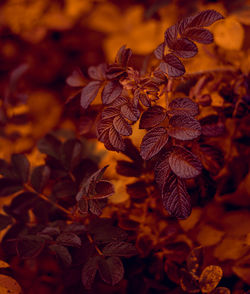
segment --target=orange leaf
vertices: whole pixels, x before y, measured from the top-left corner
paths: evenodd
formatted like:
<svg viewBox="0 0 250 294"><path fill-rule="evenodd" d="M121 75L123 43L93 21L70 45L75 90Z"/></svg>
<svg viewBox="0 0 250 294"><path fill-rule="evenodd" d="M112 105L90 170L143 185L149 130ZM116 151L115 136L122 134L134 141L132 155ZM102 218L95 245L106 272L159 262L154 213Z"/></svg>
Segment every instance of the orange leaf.
<svg viewBox="0 0 250 294"><path fill-rule="evenodd" d="M221 279L223 274L221 267L213 265L210 265L205 268L202 273L199 280L200 286L202 293L208 293L212 291L217 286Z"/></svg>

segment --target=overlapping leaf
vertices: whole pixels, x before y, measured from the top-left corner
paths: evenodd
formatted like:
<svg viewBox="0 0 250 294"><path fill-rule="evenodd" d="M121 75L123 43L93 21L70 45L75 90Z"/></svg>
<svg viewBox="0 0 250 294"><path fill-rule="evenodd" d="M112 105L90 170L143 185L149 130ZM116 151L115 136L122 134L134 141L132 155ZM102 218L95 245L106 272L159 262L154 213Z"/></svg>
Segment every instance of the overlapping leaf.
<svg viewBox="0 0 250 294"><path fill-rule="evenodd" d="M168 114L175 115L186 115L195 116L198 114L199 110L198 105L189 98L183 97L185 98L176 98L170 102Z"/></svg>
<svg viewBox="0 0 250 294"><path fill-rule="evenodd" d="M166 117L166 113L164 108L160 106L154 106L150 108L143 113L140 120L139 128L144 129L151 128L156 126L163 121Z"/></svg>

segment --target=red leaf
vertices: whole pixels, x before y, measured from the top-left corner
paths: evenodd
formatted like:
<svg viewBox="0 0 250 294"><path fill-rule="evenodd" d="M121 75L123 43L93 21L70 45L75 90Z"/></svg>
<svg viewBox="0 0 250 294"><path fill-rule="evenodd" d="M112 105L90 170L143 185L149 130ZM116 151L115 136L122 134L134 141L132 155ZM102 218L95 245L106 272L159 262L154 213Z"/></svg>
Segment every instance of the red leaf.
<svg viewBox="0 0 250 294"><path fill-rule="evenodd" d="M107 74L106 75L108 79L114 79L119 78L124 74L126 73L125 69L121 65L113 64L111 65L110 65L107 71Z"/></svg>
<svg viewBox="0 0 250 294"><path fill-rule="evenodd" d="M103 249L103 254L107 256L117 256L130 257L137 254L137 251L135 247L131 243L125 242L121 241L123 242L112 242L106 245Z"/></svg>
<svg viewBox="0 0 250 294"><path fill-rule="evenodd" d="M95 257L90 257L83 267L82 269L81 278L83 284L85 288L89 290L90 289L92 288L92 285L94 281L98 267L98 262L100 258L99 256L93 256Z"/></svg>
<svg viewBox="0 0 250 294"><path fill-rule="evenodd" d="M184 33L189 26L189 25L192 21L194 19L195 15L191 16L181 19L178 24L178 31L180 34L180 35L184 34Z"/></svg>
<svg viewBox="0 0 250 294"><path fill-rule="evenodd" d="M50 166L42 165L34 168L31 175L31 184L34 189L39 192L42 191L42 190L47 183L50 177L51 169L48 167Z"/></svg>
<svg viewBox="0 0 250 294"><path fill-rule="evenodd" d="M186 30L184 36L193 40L194 41L204 44L209 44L213 42L213 35L209 30L201 28L194 27Z"/></svg>
<svg viewBox="0 0 250 294"><path fill-rule="evenodd" d="M126 67L130 59L132 54L132 50L128 48L126 50L126 46L124 45L118 50L115 60L115 62L122 65L124 67Z"/></svg>
<svg viewBox="0 0 250 294"><path fill-rule="evenodd" d="M157 127L152 129L143 137L140 148L140 153L143 159L147 160L151 158L159 152L166 144L168 140L168 135L166 129L162 127Z"/></svg>
<svg viewBox="0 0 250 294"><path fill-rule="evenodd" d="M163 202L163 206L167 209L169 213L179 219L186 219L191 213L191 202L189 194L187 193L186 186L184 180L180 179L175 175L173 174L172 173L166 182L163 188L162 196Z"/></svg>
<svg viewBox="0 0 250 294"><path fill-rule="evenodd" d="M118 116L116 116L113 121L113 125L117 132L121 135L126 136L130 136L132 133L132 129L131 127L125 119L120 115Z"/></svg>
<svg viewBox="0 0 250 294"><path fill-rule="evenodd" d="M215 22L216 21L224 18L220 13L214 10L206 10L199 13L199 14L195 16L191 22L190 21L189 27L204 27L209 26Z"/></svg>
<svg viewBox="0 0 250 294"><path fill-rule="evenodd" d="M64 264L66 266L70 266L72 262L72 258L70 254L68 249L65 247L60 245L54 244L50 244L52 245L49 245L50 250L54 252L61 260Z"/></svg>
<svg viewBox="0 0 250 294"><path fill-rule="evenodd" d="M163 121L166 117L166 113L164 108L160 106L152 106L154 107L150 108L143 113L141 117L139 127L140 129L144 129L151 128L157 125Z"/></svg>
<svg viewBox="0 0 250 294"><path fill-rule="evenodd" d="M134 121L134 122L138 120L140 116L140 111L132 105L130 104L124 104L121 108L121 112L124 117L132 121Z"/></svg>
<svg viewBox="0 0 250 294"><path fill-rule="evenodd" d="M98 140L104 143L105 142L106 134L112 126L113 120L113 118L110 118L101 120L97 123L96 132L97 132L97 136Z"/></svg>
<svg viewBox="0 0 250 294"><path fill-rule="evenodd" d="M201 163L197 157L192 153L183 147L179 146L175 146L169 157L169 164L172 170L178 177L187 179L192 178L197 176L201 173L202 169L202 167Z"/></svg>
<svg viewBox="0 0 250 294"><path fill-rule="evenodd" d="M200 286L202 293L209 293L216 288L216 287L220 281L223 275L223 271L222 271L221 267L214 265L209 265L211 266L207 266L202 272L199 281Z"/></svg>
<svg viewBox="0 0 250 294"><path fill-rule="evenodd" d="M69 86L74 87L80 87L85 85L86 83L83 75L80 69L77 69L76 71L75 69L71 75L67 77L66 82Z"/></svg>
<svg viewBox="0 0 250 294"><path fill-rule="evenodd" d="M82 89L80 103L83 109L87 109L88 107L95 98L96 97L101 86L101 82L99 81L92 81Z"/></svg>
<svg viewBox="0 0 250 294"><path fill-rule="evenodd" d="M121 136L120 135L113 126L112 126L109 131L109 139L111 144L116 150L120 151L124 151L125 149L125 144Z"/></svg>
<svg viewBox="0 0 250 294"><path fill-rule="evenodd" d="M126 97L120 96L110 105L115 108L119 108L123 105L128 103L128 98Z"/></svg>
<svg viewBox="0 0 250 294"><path fill-rule="evenodd" d="M19 178L22 182L26 182L27 181L29 176L30 164L28 160L24 154L12 154L11 159L11 160L14 170L15 171Z"/></svg>
<svg viewBox="0 0 250 294"><path fill-rule="evenodd" d="M102 210L97 200L94 199L92 200L93 199L89 200L88 205L89 203L89 211L94 214L98 216L100 216L102 212Z"/></svg>
<svg viewBox="0 0 250 294"><path fill-rule="evenodd" d="M169 121L169 126L168 133L170 136L180 140L191 140L196 138L201 135L201 127L198 121L192 117L191 116L183 115L174 115Z"/></svg>
<svg viewBox="0 0 250 294"><path fill-rule="evenodd" d="M167 54L164 58L164 62L160 64L160 67L162 71L166 73L171 77L177 77L183 75L185 72L185 68L181 61L179 60L180 59L173 54L171 53L169 54Z"/></svg>
<svg viewBox="0 0 250 294"><path fill-rule="evenodd" d="M64 232L58 236L56 240L56 242L62 245L76 247L80 247L82 242L81 243L81 239L75 234L70 232Z"/></svg>
<svg viewBox="0 0 250 294"><path fill-rule="evenodd" d="M175 115L185 115L196 116L199 112L199 108L197 104L190 99L188 98L177 98L173 100L172 100L170 104L169 105L169 109L168 114Z"/></svg>
<svg viewBox="0 0 250 294"><path fill-rule="evenodd" d="M162 43L159 45L158 46L154 51L154 54L156 58L161 60L162 58L163 60L164 55L165 45L166 44Z"/></svg>
<svg viewBox="0 0 250 294"><path fill-rule="evenodd" d="M98 269L101 277L103 281L109 284L114 285L120 282L122 279L124 275L124 270L123 265L119 257L111 257L107 259L100 259L98 263Z"/></svg>
<svg viewBox="0 0 250 294"><path fill-rule="evenodd" d="M139 96L139 98L141 102L144 106L149 107L151 106L151 102L149 98L147 97L149 96L144 93L141 93Z"/></svg>
<svg viewBox="0 0 250 294"><path fill-rule="evenodd" d="M80 161L82 157L82 151L83 147L81 141L80 141L76 139L69 139L63 143L61 150L61 159L63 163L65 168L68 170L73 169Z"/></svg>
<svg viewBox="0 0 250 294"><path fill-rule="evenodd" d="M225 130L225 126L224 125L219 119L217 115L210 115L199 120L202 128L202 134L205 136L213 136L211 137L219 136L223 134Z"/></svg>
<svg viewBox="0 0 250 294"><path fill-rule="evenodd" d="M28 235L17 241L17 251L18 255L22 258L32 258L37 256L40 254L44 247L45 242L43 238L39 236L33 235Z"/></svg>
<svg viewBox="0 0 250 294"><path fill-rule="evenodd" d="M178 31L178 26L175 24L168 28L165 32L165 42L169 48L173 49L172 47L174 44L176 40Z"/></svg>
<svg viewBox="0 0 250 294"><path fill-rule="evenodd" d="M106 181L100 181L96 184L95 188L96 194L90 198L95 199L97 199L106 198L112 195L115 191L114 192L114 187L110 182Z"/></svg>
<svg viewBox="0 0 250 294"><path fill-rule="evenodd" d="M120 114L120 112L117 108L113 107L109 107L105 109L104 109L101 115L102 119L114 118L116 116Z"/></svg>
<svg viewBox="0 0 250 294"><path fill-rule="evenodd" d="M141 175L142 171L142 170L141 166L136 163L120 160L118 160L117 163L116 170L118 174L123 175L127 177L138 177Z"/></svg>
<svg viewBox="0 0 250 294"><path fill-rule="evenodd" d="M169 152L168 154L164 154L166 155L158 161L154 168L155 178L155 179L161 190L162 190L166 181L169 176L171 171L169 163Z"/></svg>
<svg viewBox="0 0 250 294"><path fill-rule="evenodd" d="M122 87L120 83L117 81L108 81L104 88L102 92L102 100L103 104L109 104L113 102L116 98L118 98L122 91Z"/></svg>
<svg viewBox="0 0 250 294"><path fill-rule="evenodd" d="M90 66L88 69L88 73L89 75L92 79L101 81L105 79L106 74L107 66L106 64L101 64L97 66Z"/></svg>
<svg viewBox="0 0 250 294"><path fill-rule="evenodd" d="M198 53L198 49L196 45L191 41L185 38L180 38L182 39L177 39L176 41L173 45L171 49L173 50L173 53L179 57L184 58L190 58L194 56Z"/></svg>

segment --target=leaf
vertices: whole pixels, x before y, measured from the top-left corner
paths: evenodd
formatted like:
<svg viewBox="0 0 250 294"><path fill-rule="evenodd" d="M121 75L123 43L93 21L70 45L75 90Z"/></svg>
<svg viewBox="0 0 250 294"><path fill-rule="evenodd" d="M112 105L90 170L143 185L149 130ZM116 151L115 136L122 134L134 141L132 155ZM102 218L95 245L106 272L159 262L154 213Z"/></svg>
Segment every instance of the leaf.
<svg viewBox="0 0 250 294"><path fill-rule="evenodd" d="M201 28L194 27L186 30L184 36L191 39L196 42L204 44L208 44L212 43L214 39L213 36L213 35L209 30Z"/></svg>
<svg viewBox="0 0 250 294"><path fill-rule="evenodd" d="M98 216L100 216L102 212L102 210L99 204L98 205L98 201L94 199L92 200L93 199L89 200L88 205L89 203L89 211L94 214Z"/></svg>
<svg viewBox="0 0 250 294"><path fill-rule="evenodd" d="M204 255L202 247L197 247L193 249L189 254L186 261L188 271L195 277L199 277L201 273L201 267L203 264Z"/></svg>
<svg viewBox="0 0 250 294"><path fill-rule="evenodd" d="M152 129L143 137L140 148L140 153L143 159L147 160L151 158L159 152L166 144L168 140L168 135L166 129L162 127L157 127Z"/></svg>
<svg viewBox="0 0 250 294"><path fill-rule="evenodd" d="M106 76L107 65L103 63L96 66L90 66L88 69L88 74L92 79L100 81L104 80Z"/></svg>
<svg viewBox="0 0 250 294"><path fill-rule="evenodd" d="M163 205L171 215L179 219L186 219L191 213L191 200L189 195L186 189L186 186L184 180L180 179L175 175L171 174L168 178L163 188L162 195Z"/></svg>
<svg viewBox="0 0 250 294"><path fill-rule="evenodd" d="M23 189L22 183L16 180L5 178L0 178L0 197L5 197L15 193Z"/></svg>
<svg viewBox="0 0 250 294"><path fill-rule="evenodd" d="M183 147L179 146L175 146L169 157L169 164L172 170L178 177L186 179L192 178L197 176L201 173L202 169L202 165L198 158L192 153Z"/></svg>
<svg viewBox="0 0 250 294"><path fill-rule="evenodd" d="M169 119L169 126L168 133L170 136L183 141L188 140L192 140L200 136L201 134L201 127L198 121L192 117L187 115L175 115Z"/></svg>
<svg viewBox="0 0 250 294"><path fill-rule="evenodd" d="M124 67L126 67L130 59L132 54L132 50L130 48L126 48L126 46L124 45L118 50L115 60L115 62L122 65Z"/></svg>
<svg viewBox="0 0 250 294"><path fill-rule="evenodd" d="M117 132L121 135L126 136L130 136L132 133L132 129L131 127L125 119L120 115L119 115L115 117L113 121L113 125Z"/></svg>
<svg viewBox="0 0 250 294"><path fill-rule="evenodd" d="M74 233L68 232L64 232L58 236L56 240L56 242L60 244L65 246L80 247L81 245L81 239Z"/></svg>
<svg viewBox="0 0 250 294"><path fill-rule="evenodd" d="M166 44L162 43L161 44L157 46L158 47L154 50L154 54L156 58L161 60L162 58L163 60L164 55L165 45Z"/></svg>
<svg viewBox="0 0 250 294"><path fill-rule="evenodd" d="M96 184L95 188L96 194L90 198L95 199L97 199L106 198L110 196L115 193L114 188L114 187L110 182L106 181L100 181Z"/></svg>
<svg viewBox="0 0 250 294"><path fill-rule="evenodd" d="M162 190L167 179L170 175L171 171L169 163L169 152L168 154L163 157L163 158L161 157L159 161L156 164L154 168L155 178L156 181L161 190Z"/></svg>
<svg viewBox="0 0 250 294"><path fill-rule="evenodd" d="M127 184L126 186L126 190L129 195L130 196L132 200L139 200L139 201L146 198L148 195L145 182L143 181L138 181L136 182L131 184Z"/></svg>
<svg viewBox="0 0 250 294"><path fill-rule="evenodd" d="M9 264L4 261L0 260L0 269L4 268L8 268L11 266Z"/></svg>
<svg viewBox="0 0 250 294"><path fill-rule="evenodd" d="M105 109L104 109L101 115L102 119L108 119L113 118L118 115L120 114L120 112L117 108L113 107L109 107Z"/></svg>
<svg viewBox="0 0 250 294"><path fill-rule="evenodd" d="M196 116L199 112L199 108L197 104L189 98L185 98L176 98L170 102L168 114L175 115L185 115Z"/></svg>
<svg viewBox="0 0 250 294"><path fill-rule="evenodd" d="M12 164L14 169L18 176L20 180L24 183L28 180L29 174L30 165L28 160L24 154L12 154L11 159Z"/></svg>
<svg viewBox="0 0 250 294"><path fill-rule="evenodd" d="M104 88L102 92L102 100L103 104L111 104L115 99L119 97L123 89L121 84L117 81L108 81Z"/></svg>
<svg viewBox="0 0 250 294"><path fill-rule="evenodd" d="M80 162L82 155L83 148L82 144L79 140L75 139L71 139L64 142L61 149L61 158L64 166L67 170L71 170Z"/></svg>
<svg viewBox="0 0 250 294"><path fill-rule="evenodd" d="M202 272L199 280L200 286L202 293L208 293L215 289L218 284L220 281L223 275L223 271L222 271L221 267L213 265L209 265L211 266L207 266Z"/></svg>
<svg viewBox="0 0 250 294"><path fill-rule="evenodd" d="M124 275L124 270L123 265L119 257L111 257L107 259L100 259L98 263L98 270L103 281L113 286L121 281Z"/></svg>
<svg viewBox="0 0 250 294"><path fill-rule="evenodd" d="M183 291L190 293L200 293L199 283L197 281L189 272L183 270L181 273L181 274L180 284Z"/></svg>
<svg viewBox="0 0 250 294"><path fill-rule="evenodd" d="M225 287L218 287L212 291L211 294L230 294L231 293L229 289Z"/></svg>
<svg viewBox="0 0 250 294"><path fill-rule="evenodd" d="M116 150L120 151L124 151L125 149L125 144L121 136L120 135L113 126L112 126L109 131L109 139L111 144Z"/></svg>
<svg viewBox="0 0 250 294"><path fill-rule="evenodd" d="M133 121L134 122L138 120L140 116L140 111L136 108L134 107L130 104L125 104L121 106L121 114L126 118L129 120Z"/></svg>
<svg viewBox="0 0 250 294"><path fill-rule="evenodd" d="M214 10L206 10L197 14L192 20L189 24L189 27L205 27L209 26L214 23L214 22L224 18L220 13Z"/></svg>
<svg viewBox="0 0 250 294"><path fill-rule="evenodd" d="M62 144L55 136L48 134L38 142L38 148L41 153L44 153L57 159L59 159L60 154L59 151L61 147Z"/></svg>
<svg viewBox="0 0 250 294"><path fill-rule="evenodd" d="M91 81L82 89L81 93L80 104L83 109L87 109L88 107L95 98L96 97L101 86L101 82L99 81Z"/></svg>
<svg viewBox="0 0 250 294"><path fill-rule="evenodd" d="M34 168L31 175L31 184L34 189L38 192L41 192L47 183L50 177L51 170L50 170L49 166L45 165L41 165Z"/></svg>
<svg viewBox="0 0 250 294"><path fill-rule="evenodd" d="M79 68L75 70L74 70L71 75L67 77L66 82L69 86L74 87L81 87L85 85L85 80L83 75L80 69Z"/></svg>
<svg viewBox="0 0 250 294"><path fill-rule="evenodd" d="M142 173L142 167L136 163L120 160L118 160L117 163L116 168L116 172L121 175L123 175L127 177L139 177Z"/></svg>
<svg viewBox="0 0 250 294"><path fill-rule="evenodd" d="M164 35L165 37L165 42L168 47L172 49L172 48L176 41L178 32L178 25L174 24L176 25L173 25L166 30Z"/></svg>
<svg viewBox="0 0 250 294"><path fill-rule="evenodd" d="M4 275L0 275L0 292L3 294L21 294L22 292L21 286L17 283L18 282L9 276Z"/></svg>
<svg viewBox="0 0 250 294"><path fill-rule="evenodd" d="M0 214L0 230L3 230L4 229L8 226L12 224L12 218L10 216L6 215Z"/></svg>
<svg viewBox="0 0 250 294"><path fill-rule="evenodd" d="M140 129L144 129L151 128L156 126L163 121L166 117L166 113L164 108L160 106L153 106L144 112L141 117L139 127Z"/></svg>
<svg viewBox="0 0 250 294"><path fill-rule="evenodd" d="M137 250L136 250L135 246L130 243L126 242L114 242L107 244L103 249L102 251L104 255L109 256L117 256L130 257L137 254Z"/></svg>
<svg viewBox="0 0 250 294"><path fill-rule="evenodd" d="M185 72L185 68L181 61L179 60L180 59L173 54L171 53L164 56L163 62L164 60L164 62L160 64L160 68L163 72L168 74L168 76L173 77L177 77L182 76Z"/></svg>
<svg viewBox="0 0 250 294"><path fill-rule="evenodd" d="M33 258L39 255L43 249L44 247L45 242L43 238L39 236L31 235L30 235L22 238L17 241L17 251L18 255L22 258Z"/></svg>
<svg viewBox="0 0 250 294"><path fill-rule="evenodd" d="M98 262L100 258L99 256L93 256L95 257L90 257L83 267L82 269L81 276L81 280L84 286L87 290L90 290L92 287L96 274L98 267Z"/></svg>
<svg viewBox="0 0 250 294"><path fill-rule="evenodd" d="M98 140L104 143L105 141L106 135L109 130L112 126L113 120L113 118L107 118L109 119L104 119L100 120L97 124L96 133L97 131L97 136Z"/></svg>
<svg viewBox="0 0 250 294"><path fill-rule="evenodd" d="M211 137L209 136L215 137L213 136L218 136L222 135L225 131L225 125L220 121L217 115L209 115L199 120L200 124L201 124L202 132L203 135L206 136Z"/></svg>
<svg viewBox="0 0 250 294"><path fill-rule="evenodd" d="M49 245L50 250L54 252L62 261L65 266L70 266L72 263L72 259L71 254L70 254L68 249L64 246L56 244L51 244L53 245Z"/></svg>
<svg viewBox="0 0 250 294"><path fill-rule="evenodd" d="M174 43L172 47L173 53L179 57L184 58L190 58L194 56L198 53L198 49L196 45L193 42L186 38L179 38L181 39L177 39L175 43Z"/></svg>

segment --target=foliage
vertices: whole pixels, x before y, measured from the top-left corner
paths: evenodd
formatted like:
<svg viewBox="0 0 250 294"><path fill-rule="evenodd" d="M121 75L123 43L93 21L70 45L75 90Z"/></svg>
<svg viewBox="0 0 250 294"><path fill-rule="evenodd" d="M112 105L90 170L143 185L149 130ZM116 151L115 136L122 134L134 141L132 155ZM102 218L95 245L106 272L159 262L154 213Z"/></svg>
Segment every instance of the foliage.
<svg viewBox="0 0 250 294"><path fill-rule="evenodd" d="M249 29L247 1L223 1L212 5L205 1L191 1L183 5L182 1L147 1L142 5L135 1L77 1L73 0L45 1L18 1L6 0L1 4L0 21L2 25L3 46L1 52L4 76L0 81L1 98L0 121L1 132L0 169L0 196L2 207L0 214L1 245L0 278L0 293L143 293L188 293L235 294L248 293L250 276L249 259L250 253L249 148L249 43L245 37Z"/></svg>

